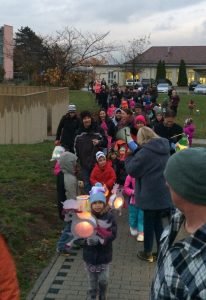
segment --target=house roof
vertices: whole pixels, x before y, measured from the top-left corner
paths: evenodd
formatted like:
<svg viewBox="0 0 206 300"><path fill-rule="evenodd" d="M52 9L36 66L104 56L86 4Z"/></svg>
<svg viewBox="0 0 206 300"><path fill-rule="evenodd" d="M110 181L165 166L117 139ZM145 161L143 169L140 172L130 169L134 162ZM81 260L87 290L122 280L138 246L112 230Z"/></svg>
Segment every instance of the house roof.
<svg viewBox="0 0 206 300"><path fill-rule="evenodd" d="M166 65L167 64L177 64L179 65L181 59L185 59L184 60L187 66L189 64L195 65L199 65L206 64L206 46L153 46L147 50L141 55L141 59L140 60L139 58L137 63L144 64L157 64L160 60L164 60Z"/></svg>

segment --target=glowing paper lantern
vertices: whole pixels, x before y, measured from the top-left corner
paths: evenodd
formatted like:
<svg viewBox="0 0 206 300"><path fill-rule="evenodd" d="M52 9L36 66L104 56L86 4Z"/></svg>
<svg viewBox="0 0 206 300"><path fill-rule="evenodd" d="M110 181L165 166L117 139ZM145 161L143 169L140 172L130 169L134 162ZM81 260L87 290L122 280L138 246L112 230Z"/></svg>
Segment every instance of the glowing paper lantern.
<svg viewBox="0 0 206 300"><path fill-rule="evenodd" d="M79 210L82 211L86 211L87 209L87 202L89 198L89 196L87 195L80 195L76 197L79 207Z"/></svg>
<svg viewBox="0 0 206 300"><path fill-rule="evenodd" d="M92 216L90 212L84 211L85 212L77 213L77 217L80 219L88 220L89 219L90 220Z"/></svg>
<svg viewBox="0 0 206 300"><path fill-rule="evenodd" d="M113 203L114 208L117 209L118 209L123 206L124 202L123 198L120 197L116 197Z"/></svg>
<svg viewBox="0 0 206 300"><path fill-rule="evenodd" d="M74 225L74 230L73 228L75 236L77 236L81 238L86 238L91 237L94 233L94 226L89 222L85 220L83 221L82 221Z"/></svg>

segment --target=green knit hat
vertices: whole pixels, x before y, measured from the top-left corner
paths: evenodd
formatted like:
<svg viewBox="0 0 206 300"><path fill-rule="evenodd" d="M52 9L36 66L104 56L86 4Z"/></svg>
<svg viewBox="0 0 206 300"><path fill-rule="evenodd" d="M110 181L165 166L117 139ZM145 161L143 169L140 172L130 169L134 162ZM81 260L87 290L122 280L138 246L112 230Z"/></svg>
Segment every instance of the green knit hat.
<svg viewBox="0 0 206 300"><path fill-rule="evenodd" d="M196 148L190 148L176 153L170 157L167 163L164 173L166 180L173 190L179 195L189 202L204 205L206 205L206 148L198 147Z"/></svg>

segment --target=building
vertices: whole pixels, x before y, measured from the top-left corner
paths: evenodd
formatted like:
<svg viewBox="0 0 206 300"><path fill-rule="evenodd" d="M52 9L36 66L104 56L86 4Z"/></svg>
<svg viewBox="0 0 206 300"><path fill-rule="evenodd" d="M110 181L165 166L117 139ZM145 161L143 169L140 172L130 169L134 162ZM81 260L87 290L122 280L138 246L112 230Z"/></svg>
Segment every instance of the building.
<svg viewBox="0 0 206 300"><path fill-rule="evenodd" d="M5 72L5 74L4 78L8 80L9 79L13 79L13 27L8 25L2 25L4 26L0 27L0 66L2 66Z"/></svg>
<svg viewBox="0 0 206 300"><path fill-rule="evenodd" d="M200 81L202 83L206 83L206 46L153 46L144 52L136 61L136 68L137 72L135 77L140 80L144 78L147 79L155 79L156 77L157 65L160 60L164 60L166 68L166 77L171 81L174 86L177 85L179 69L181 58L185 61L186 66L186 70L188 78L188 83L194 80ZM116 66L110 66L108 65L95 67L95 72L98 79L104 77L109 84L114 79L121 85L125 85L125 80L133 77L131 70L133 66L128 62L124 64ZM118 75L117 77L116 72Z"/></svg>

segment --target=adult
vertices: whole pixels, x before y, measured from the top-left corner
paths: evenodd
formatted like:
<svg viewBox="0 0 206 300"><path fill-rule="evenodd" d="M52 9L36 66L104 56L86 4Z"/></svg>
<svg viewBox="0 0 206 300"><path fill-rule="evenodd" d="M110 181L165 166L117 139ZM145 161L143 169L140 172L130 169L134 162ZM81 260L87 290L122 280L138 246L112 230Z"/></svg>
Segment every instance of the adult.
<svg viewBox="0 0 206 300"><path fill-rule="evenodd" d="M118 107L115 111L114 117L112 118L113 124L114 122L115 127L118 126L118 125L121 120L122 116L122 110L119 108Z"/></svg>
<svg viewBox="0 0 206 300"><path fill-rule="evenodd" d="M99 95L99 100L98 104L103 108L106 110L107 110L108 106L108 92L105 85L102 85L101 88Z"/></svg>
<svg viewBox="0 0 206 300"><path fill-rule="evenodd" d="M71 103L68 107L68 112L62 117L58 126L56 136L55 145L59 145L60 144L67 150L74 153L74 144L75 134L78 129L80 125L80 121L78 117L77 116L76 105L72 104Z"/></svg>
<svg viewBox="0 0 206 300"><path fill-rule="evenodd" d="M99 126L94 121L89 111L82 111L80 115L81 119L81 124L79 129L78 129L76 137L74 143L75 152L79 160L81 171L82 178L84 182L84 190L88 195L91 188L90 181L90 174L96 162L96 153L102 149L107 147L107 139L104 133L104 130Z"/></svg>
<svg viewBox="0 0 206 300"><path fill-rule="evenodd" d="M174 154L175 152L175 143L176 143L182 138L183 128L179 125L175 123L175 119L176 115L174 111L170 110L167 110L164 116L164 121L161 123L155 126L154 129L155 133L164 138L168 139L170 146L170 154Z"/></svg>
<svg viewBox="0 0 206 300"><path fill-rule="evenodd" d="M9 251L3 236L1 234L0 236L0 299L5 300L19 300L20 298L20 292L17 278L15 265L12 257Z"/></svg>
<svg viewBox="0 0 206 300"><path fill-rule="evenodd" d="M108 143L107 148L110 149L112 141L114 141L115 137L116 129L115 131L115 126L111 119L107 116L105 109L101 108L98 113L98 117L97 121L99 126L103 129L106 137L107 137ZM106 148L103 152L106 154L107 154L107 150Z"/></svg>
<svg viewBox="0 0 206 300"><path fill-rule="evenodd" d="M172 93L170 99L170 109L174 111L176 115L177 113L177 111L180 100L179 95L178 95L176 90L174 90L176 89L172 90Z"/></svg>
<svg viewBox="0 0 206 300"><path fill-rule="evenodd" d="M148 127L144 126L138 130L137 140L140 147L138 151L132 155L126 158L125 163L126 170L129 175L135 178L135 196L136 206L144 211L144 251L139 251L137 255L140 259L150 262L154 261L156 257L152 254L153 246L153 238L155 233L157 245L157 251L159 250L160 238L163 231L162 215L171 210L172 205L169 191L165 183L163 172L169 157L169 144L167 140L158 136Z"/></svg>
<svg viewBox="0 0 206 300"><path fill-rule="evenodd" d="M206 187L205 183L206 171L206 148L190 148L179 152L170 157L165 170L165 177L171 193L172 200L178 209L176 214L174 214L170 225L162 235L160 251L158 259L157 267L153 281L151 291L151 300L175 299L188 300L197 299L202 300L206 299L206 243Z"/></svg>

